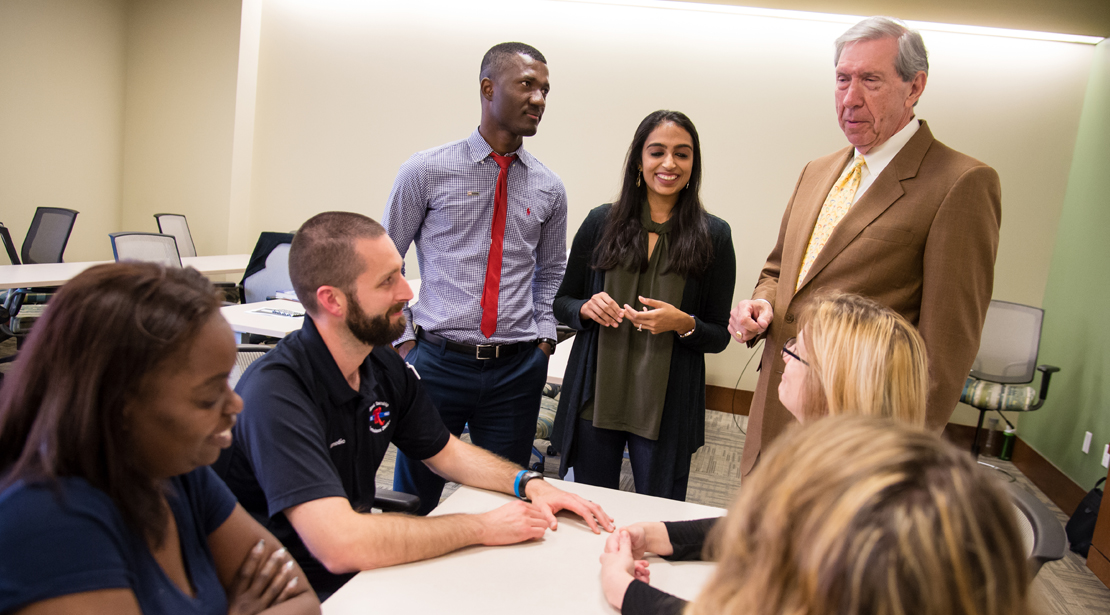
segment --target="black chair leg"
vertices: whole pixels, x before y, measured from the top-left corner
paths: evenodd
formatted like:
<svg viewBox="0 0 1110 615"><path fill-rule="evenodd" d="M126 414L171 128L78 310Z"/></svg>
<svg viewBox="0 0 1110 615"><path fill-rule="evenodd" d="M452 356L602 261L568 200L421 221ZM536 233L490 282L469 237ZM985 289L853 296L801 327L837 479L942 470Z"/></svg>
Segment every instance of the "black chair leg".
<svg viewBox="0 0 1110 615"><path fill-rule="evenodd" d="M971 452L974 459L978 459L980 452L979 437L981 432L986 410L979 409L979 418L976 427L971 448Z"/></svg>

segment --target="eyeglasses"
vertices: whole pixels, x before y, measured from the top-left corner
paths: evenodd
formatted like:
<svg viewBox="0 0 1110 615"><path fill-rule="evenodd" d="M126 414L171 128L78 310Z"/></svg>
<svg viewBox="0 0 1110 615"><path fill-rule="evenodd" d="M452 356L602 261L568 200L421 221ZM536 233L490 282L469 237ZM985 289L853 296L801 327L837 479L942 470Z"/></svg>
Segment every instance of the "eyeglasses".
<svg viewBox="0 0 1110 615"><path fill-rule="evenodd" d="M785 343L782 349L782 351L784 362L790 359L798 360L804 365L808 367L809 363L794 352L797 340L797 338L790 338Z"/></svg>

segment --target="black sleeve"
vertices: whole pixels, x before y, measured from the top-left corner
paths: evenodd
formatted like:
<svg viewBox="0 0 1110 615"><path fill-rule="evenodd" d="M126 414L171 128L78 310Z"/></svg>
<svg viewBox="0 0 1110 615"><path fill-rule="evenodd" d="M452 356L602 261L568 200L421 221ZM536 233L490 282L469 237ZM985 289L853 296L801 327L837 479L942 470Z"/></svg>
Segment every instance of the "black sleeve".
<svg viewBox="0 0 1110 615"><path fill-rule="evenodd" d="M324 428L315 415L315 404L305 385L288 366L268 363L256 368L238 382L237 391L245 402L235 429L235 436L247 457L266 500L269 517L293 506L326 497L347 497L342 482L329 456Z"/></svg>
<svg viewBox="0 0 1110 615"><path fill-rule="evenodd" d="M680 615L687 605L687 601L662 591L638 580L633 580L627 589L622 603L621 614L626 615Z"/></svg>
<svg viewBox="0 0 1110 615"><path fill-rule="evenodd" d="M676 336L677 343L693 351L704 353L719 353L727 348L731 337L727 329L732 308L736 274L735 252L729 223L710 215L709 223L714 252L712 261L703 276L702 282L708 289L705 303L697 308L698 313L691 314L696 320L695 331L686 338Z"/></svg>
<svg viewBox="0 0 1110 615"><path fill-rule="evenodd" d="M720 518L718 517L690 521L664 522L673 548L672 555L662 557L670 561L702 560L702 551L708 535Z"/></svg>
<svg viewBox="0 0 1110 615"><path fill-rule="evenodd" d="M558 321L577 330L585 330L592 327L596 327L596 323L590 320L582 321L580 314L581 306L591 298L589 284L590 271L589 262L594 251L600 226L604 222L608 207L604 205L591 211L576 233L571 248L564 277L553 303L553 312Z"/></svg>

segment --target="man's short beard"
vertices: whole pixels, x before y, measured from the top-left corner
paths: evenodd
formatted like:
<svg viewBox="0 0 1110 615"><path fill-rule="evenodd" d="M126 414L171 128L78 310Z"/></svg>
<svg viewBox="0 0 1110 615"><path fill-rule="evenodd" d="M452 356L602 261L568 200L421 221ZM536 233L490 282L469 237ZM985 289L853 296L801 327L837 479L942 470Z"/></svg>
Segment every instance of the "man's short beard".
<svg viewBox="0 0 1110 615"><path fill-rule="evenodd" d="M346 292L349 299L349 307L346 319L347 326L356 339L367 345L376 346L388 345L401 336L405 329L407 322L403 315L399 321L392 321L390 315L402 310L404 303L399 303L389 308L388 313L371 317L363 309L354 292Z"/></svg>

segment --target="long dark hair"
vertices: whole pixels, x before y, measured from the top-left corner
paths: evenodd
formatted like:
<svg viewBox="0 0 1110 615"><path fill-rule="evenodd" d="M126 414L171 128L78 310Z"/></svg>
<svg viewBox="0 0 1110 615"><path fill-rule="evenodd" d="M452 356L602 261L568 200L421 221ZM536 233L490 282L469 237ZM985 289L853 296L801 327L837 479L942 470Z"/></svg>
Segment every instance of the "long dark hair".
<svg viewBox="0 0 1110 615"><path fill-rule="evenodd" d="M713 260L713 251L708 229L707 214L700 201L699 194L702 166L699 136L693 123L684 113L659 109L645 117L636 130L633 141L628 151L620 195L609 211L601 240L595 249L593 267L602 271L624 266L636 271L645 271L648 264L647 245L641 222L642 206L647 194L647 186L637 186L644 147L651 132L663 123L671 122L688 131L693 143L693 163L688 186L683 189L672 213L668 270L684 277L699 277Z"/></svg>
<svg viewBox="0 0 1110 615"><path fill-rule="evenodd" d="M19 480L55 482L58 477L80 477L107 494L119 509L127 525L154 545L160 544L166 527L160 483L148 475L135 456L123 409L135 401L148 384L147 378L187 350L196 333L218 310L220 301L209 281L194 269L171 269L148 263L117 263L92 267L66 283L50 302L45 314L35 325L0 394L0 490Z"/></svg>

